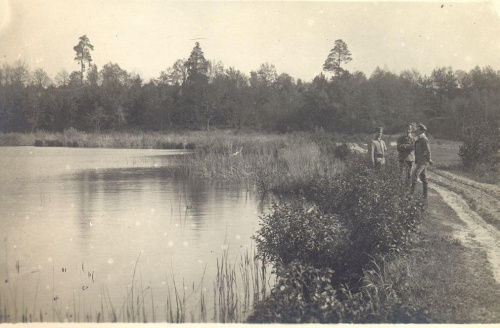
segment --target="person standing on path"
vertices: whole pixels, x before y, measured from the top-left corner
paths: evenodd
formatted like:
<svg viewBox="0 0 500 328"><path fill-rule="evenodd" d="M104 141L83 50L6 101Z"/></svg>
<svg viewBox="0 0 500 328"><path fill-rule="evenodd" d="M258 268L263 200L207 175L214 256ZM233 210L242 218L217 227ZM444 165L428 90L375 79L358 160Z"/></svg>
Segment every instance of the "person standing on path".
<svg viewBox="0 0 500 328"><path fill-rule="evenodd" d="M418 124L418 135L415 142L415 161L416 167L412 175L410 194L414 193L418 177L422 181L423 187L423 198L426 199L428 192L428 183L426 173L426 168L428 164L432 165L433 163L431 159L431 152L428 139L425 134L428 129L422 124Z"/></svg>
<svg viewBox="0 0 500 328"><path fill-rule="evenodd" d="M369 147L369 153L371 161L373 166L378 169L385 165L385 158L387 150L386 143L382 140L383 130L382 126L376 129L376 134Z"/></svg>
<svg viewBox="0 0 500 328"><path fill-rule="evenodd" d="M415 139L412 134L412 124L405 124L406 134L398 138L397 143L398 158L399 162L400 174L402 176L406 176L406 181L410 181L412 168L415 161L415 156L414 152L415 144Z"/></svg>

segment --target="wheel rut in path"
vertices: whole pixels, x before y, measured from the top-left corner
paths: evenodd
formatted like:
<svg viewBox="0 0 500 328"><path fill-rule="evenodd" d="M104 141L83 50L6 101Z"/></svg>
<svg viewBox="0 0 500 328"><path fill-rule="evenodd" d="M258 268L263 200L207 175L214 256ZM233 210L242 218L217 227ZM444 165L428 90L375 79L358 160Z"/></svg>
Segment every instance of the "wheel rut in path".
<svg viewBox="0 0 500 328"><path fill-rule="evenodd" d="M487 258L492 267L493 275L497 283L500 283L500 231L496 228L486 222L479 214L472 210L464 199L456 193L441 186L433 185L432 187L451 208L455 211L457 215L467 226L457 226L454 230L454 237L458 239L467 247L483 249L487 253Z"/></svg>

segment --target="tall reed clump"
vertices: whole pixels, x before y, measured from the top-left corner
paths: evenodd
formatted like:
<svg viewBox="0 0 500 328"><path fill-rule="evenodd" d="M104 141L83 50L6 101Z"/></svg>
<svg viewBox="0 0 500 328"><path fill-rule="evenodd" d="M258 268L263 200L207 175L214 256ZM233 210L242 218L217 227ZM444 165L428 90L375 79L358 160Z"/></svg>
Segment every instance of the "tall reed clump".
<svg viewBox="0 0 500 328"><path fill-rule="evenodd" d="M423 216L424 206L419 199L406 196L406 186L397 173L397 161L391 157L383 170L373 170L365 159L354 156L347 160L343 174L330 177L325 177L312 183L306 193L309 203L282 204L274 207L272 212L262 218L261 227L255 238L260 256L274 264L277 274L278 281L269 298L258 306L250 318L249 322L375 322L397 320L398 316L392 316L385 307L389 298L377 298L372 295L374 289L364 288L363 280L371 271L374 282L376 263L385 257L406 252L412 244Z"/></svg>
<svg viewBox="0 0 500 328"><path fill-rule="evenodd" d="M280 135L255 135L251 134L241 135L222 133L205 134L205 139L199 141L193 154L179 158L180 169L191 175L214 179L221 179L229 181L255 183L262 192L273 191L285 192L307 186L309 182L323 176L336 174L342 170L342 163L336 159L332 154L324 150L320 144L311 138L311 134L299 133Z"/></svg>

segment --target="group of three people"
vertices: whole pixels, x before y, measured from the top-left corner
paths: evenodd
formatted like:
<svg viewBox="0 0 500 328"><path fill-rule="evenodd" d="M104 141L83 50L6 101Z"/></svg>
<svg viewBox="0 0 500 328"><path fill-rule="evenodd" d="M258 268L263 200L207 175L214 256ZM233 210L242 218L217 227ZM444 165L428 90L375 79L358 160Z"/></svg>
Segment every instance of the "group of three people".
<svg viewBox="0 0 500 328"><path fill-rule="evenodd" d="M401 176L405 176L407 181L411 181L410 194L414 193L418 178L422 181L423 187L423 197L427 199L428 189L428 184L426 172L427 165L432 165L431 153L429 141L426 135L427 129L425 125L421 124L417 125L416 136L412 132L412 124L406 124L406 134L398 138L397 143L398 158L399 162ZM383 127L377 128L375 137L372 141L369 150L370 159L375 168L380 168L385 165L385 159L387 151L387 147L385 143L382 139L383 131Z"/></svg>

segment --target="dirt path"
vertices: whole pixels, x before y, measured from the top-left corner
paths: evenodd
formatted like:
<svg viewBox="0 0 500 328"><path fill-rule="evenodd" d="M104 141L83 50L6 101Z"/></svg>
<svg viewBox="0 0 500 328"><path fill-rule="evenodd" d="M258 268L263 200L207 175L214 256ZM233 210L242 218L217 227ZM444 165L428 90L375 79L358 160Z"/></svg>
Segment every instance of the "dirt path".
<svg viewBox="0 0 500 328"><path fill-rule="evenodd" d="M441 197L456 213L459 218L463 221L464 225L454 227L454 237L460 240L465 246L473 248L480 248L485 251L496 281L500 284L500 186L490 185L478 182L446 172L437 170L433 170L429 175L431 186Z"/></svg>

